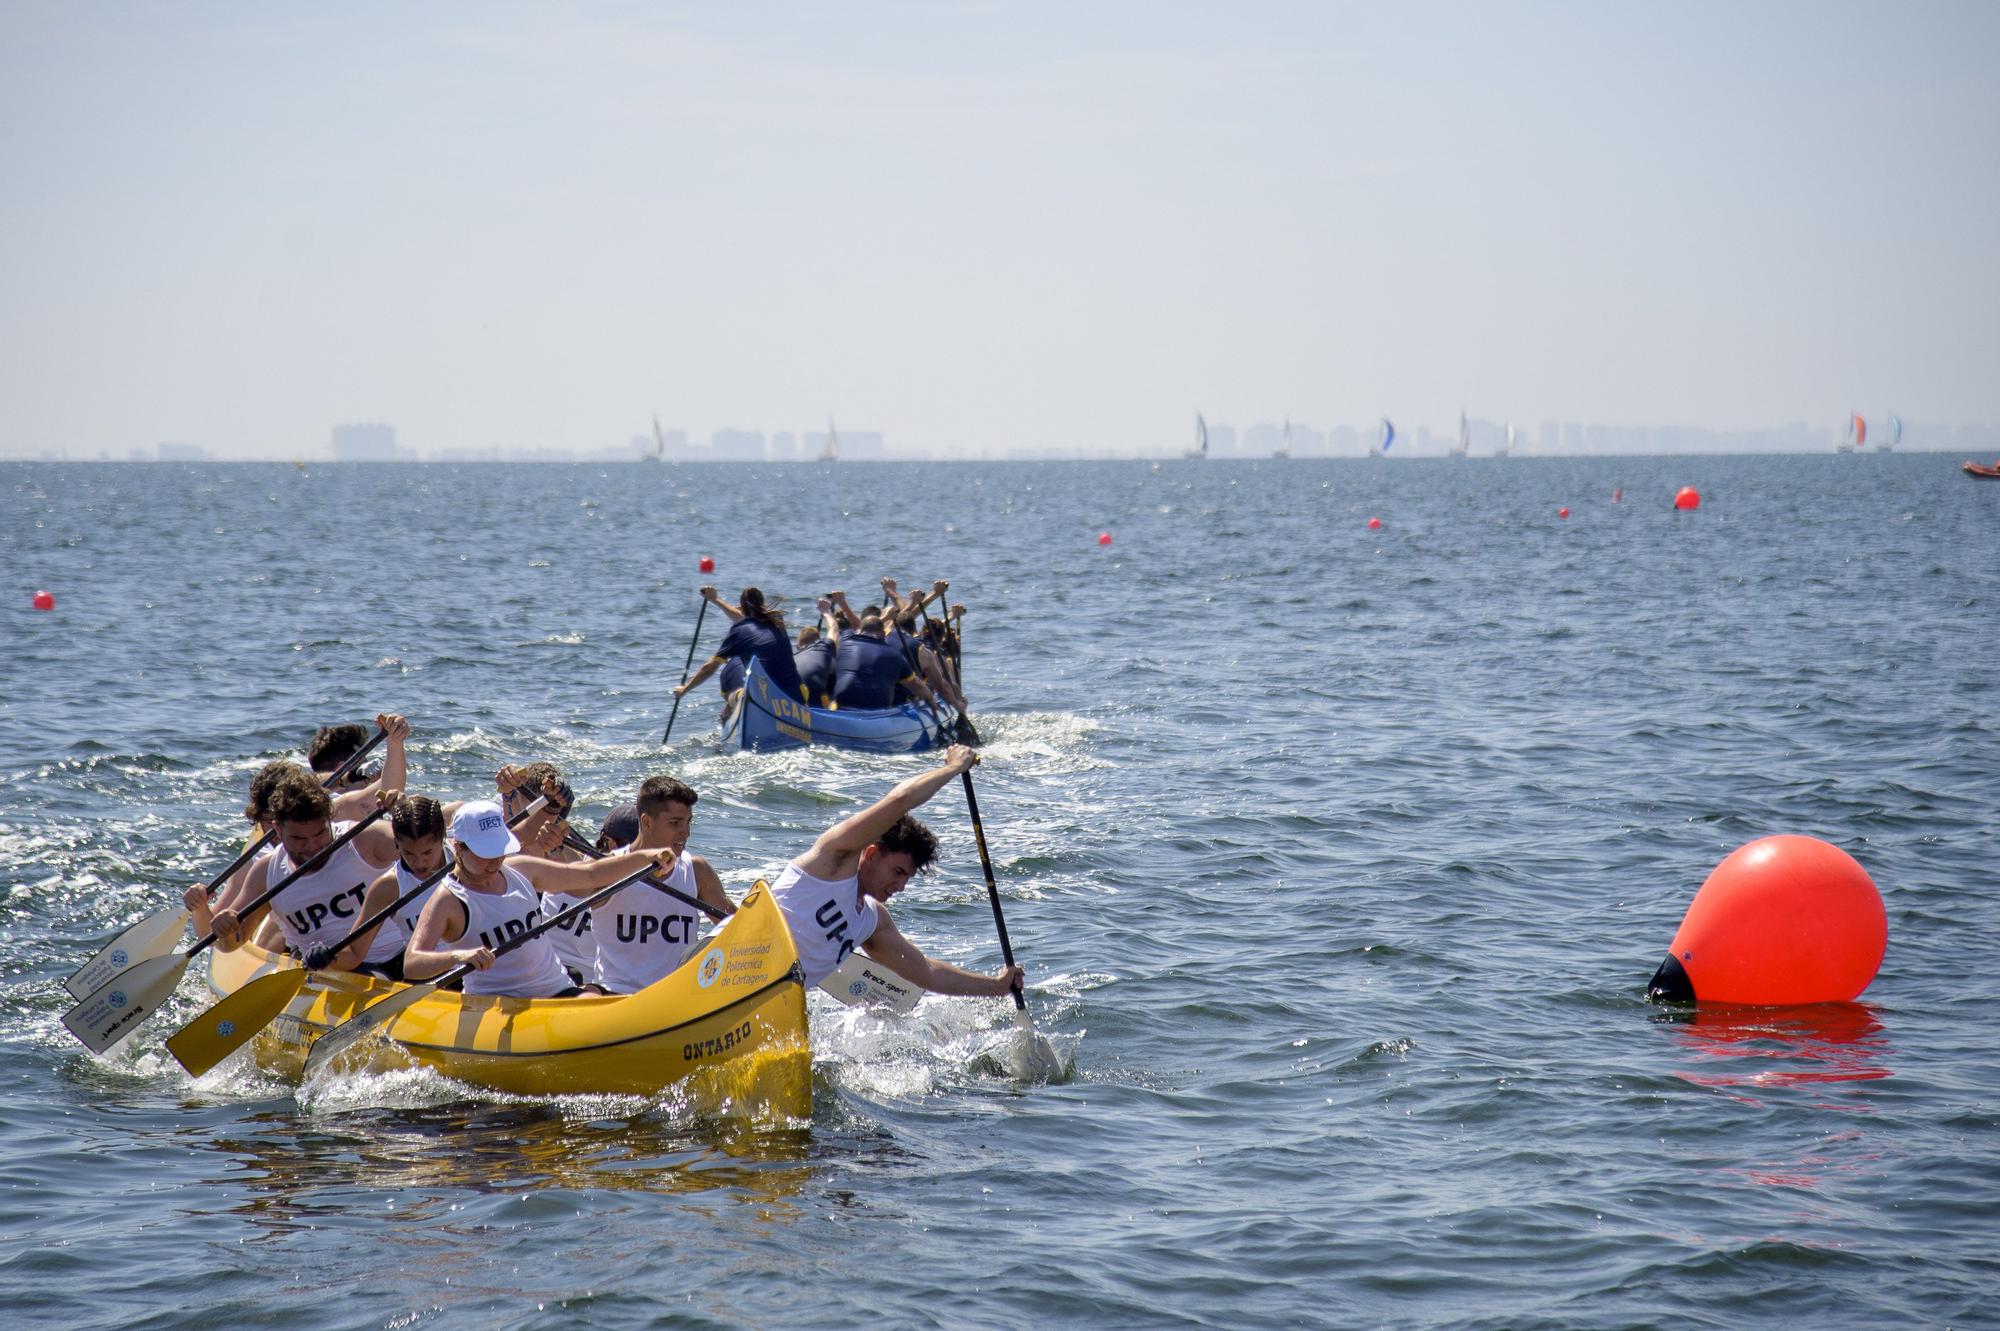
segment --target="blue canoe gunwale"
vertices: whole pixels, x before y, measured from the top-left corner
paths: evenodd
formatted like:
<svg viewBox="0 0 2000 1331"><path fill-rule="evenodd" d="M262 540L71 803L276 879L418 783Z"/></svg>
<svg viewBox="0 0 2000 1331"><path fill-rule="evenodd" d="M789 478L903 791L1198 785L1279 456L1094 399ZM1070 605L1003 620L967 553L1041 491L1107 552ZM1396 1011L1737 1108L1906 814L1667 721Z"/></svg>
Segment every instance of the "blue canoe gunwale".
<svg viewBox="0 0 2000 1331"><path fill-rule="evenodd" d="M948 742L948 733L913 703L882 709L827 709L803 705L775 688L759 662L752 661L747 672L741 715L737 725L740 748L745 751L775 751L815 744L873 752L908 753L941 748Z"/></svg>

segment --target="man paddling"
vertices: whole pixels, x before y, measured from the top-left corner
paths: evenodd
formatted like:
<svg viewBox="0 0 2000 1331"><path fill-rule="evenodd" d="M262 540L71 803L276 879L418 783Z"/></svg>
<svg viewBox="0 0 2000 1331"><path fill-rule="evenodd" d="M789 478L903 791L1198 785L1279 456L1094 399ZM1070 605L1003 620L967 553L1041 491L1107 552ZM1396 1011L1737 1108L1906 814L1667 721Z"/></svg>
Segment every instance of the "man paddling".
<svg viewBox="0 0 2000 1331"><path fill-rule="evenodd" d="M344 834L351 824L333 821L333 800L316 778L287 773L270 793L269 811L278 832L278 848L255 864L241 883L232 885L211 909L203 884L190 888L184 897L198 933L213 933L222 952L234 951L244 940L244 930L269 912L289 951L300 958L340 940L359 920L369 884L396 860L396 848L390 827L379 822L366 828L318 868L294 881L272 901L239 918L238 906L255 899ZM401 793L384 791L376 798L392 806Z"/></svg>
<svg viewBox="0 0 2000 1331"><path fill-rule="evenodd" d="M971 748L954 744L941 768L903 781L874 804L820 835L810 850L787 865L771 891L790 928L808 987L817 985L857 948L922 987L942 994L1003 996L1023 981L1022 967L1012 964L991 977L930 958L902 935L888 914L887 903L934 860L936 837L910 813L980 760Z"/></svg>
<svg viewBox="0 0 2000 1331"><path fill-rule="evenodd" d="M912 672L910 657L884 639L885 625L880 615L865 610L854 632L842 636L835 658L834 700L842 709L881 709L896 705L899 687L933 707L936 701L929 687Z"/></svg>
<svg viewBox="0 0 2000 1331"><path fill-rule="evenodd" d="M704 913L642 881L627 886L595 908L600 983L611 993L635 993L676 970L696 946ZM718 875L704 858L687 853L694 807L700 797L693 789L668 775L655 775L641 784L636 802L637 832L630 845L613 850L671 851L671 868L660 881L728 915L736 909L724 892Z"/></svg>
<svg viewBox="0 0 2000 1331"><path fill-rule="evenodd" d="M369 787L376 784L381 773L373 769L355 771L337 780L332 780L333 774L367 743L369 733L363 725L353 723L319 727L311 740L307 752L309 769L336 795Z"/></svg>
<svg viewBox="0 0 2000 1331"><path fill-rule="evenodd" d="M632 851L585 864L569 864L518 855L521 847L497 802L480 801L464 804L449 826L455 865L426 906L403 958L406 979L422 981L464 964L475 968L464 980L464 993L536 998L569 997L605 993L598 984L575 984L543 932L502 955L496 956L497 947L534 927L545 916L544 891L588 895L652 864L669 869L676 858L672 851Z"/></svg>

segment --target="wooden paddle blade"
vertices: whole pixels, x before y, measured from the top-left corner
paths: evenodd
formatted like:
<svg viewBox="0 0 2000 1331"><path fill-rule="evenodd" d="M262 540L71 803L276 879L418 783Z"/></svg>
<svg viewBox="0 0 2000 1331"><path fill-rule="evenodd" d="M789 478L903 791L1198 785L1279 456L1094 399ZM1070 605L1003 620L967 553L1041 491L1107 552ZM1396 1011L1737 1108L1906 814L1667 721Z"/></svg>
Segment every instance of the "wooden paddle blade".
<svg viewBox="0 0 2000 1331"><path fill-rule="evenodd" d="M927 991L887 967L856 952L848 955L821 983L820 988L849 1006L884 1008L903 1014L913 1010Z"/></svg>
<svg viewBox="0 0 2000 1331"><path fill-rule="evenodd" d="M138 963L165 955L173 950L185 931L190 916L184 908L176 906L162 909L126 929L66 980L65 987L72 998L81 999L101 988L116 976Z"/></svg>
<svg viewBox="0 0 2000 1331"><path fill-rule="evenodd" d="M63 1023L90 1051L100 1054L126 1036L166 1001L178 984L189 962L185 954L173 953L132 966L83 999L62 1016Z"/></svg>
<svg viewBox="0 0 2000 1331"><path fill-rule="evenodd" d="M404 1011L437 990L438 980L413 985L381 999L316 1040L311 1047L304 1066L304 1076L309 1079L368 1034L387 1025Z"/></svg>
<svg viewBox="0 0 2000 1331"><path fill-rule="evenodd" d="M200 1077L251 1039L282 1012L304 985L308 972L298 967L285 967L256 978L207 1009L167 1039L166 1048L192 1076Z"/></svg>

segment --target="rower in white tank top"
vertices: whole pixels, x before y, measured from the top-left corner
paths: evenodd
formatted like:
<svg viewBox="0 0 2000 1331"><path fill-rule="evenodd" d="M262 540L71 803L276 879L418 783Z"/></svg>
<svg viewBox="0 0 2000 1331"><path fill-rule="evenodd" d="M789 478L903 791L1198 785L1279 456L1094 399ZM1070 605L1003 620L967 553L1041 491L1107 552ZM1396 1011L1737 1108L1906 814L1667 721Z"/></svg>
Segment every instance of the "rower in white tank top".
<svg viewBox="0 0 2000 1331"><path fill-rule="evenodd" d="M626 887L594 910L599 983L614 993L636 993L676 970L694 949L699 935L701 912L641 881ZM671 872L660 880L693 898L698 893L693 857L682 849ZM632 849L624 845L613 854Z"/></svg>
<svg viewBox="0 0 2000 1331"><path fill-rule="evenodd" d="M360 912L369 884L377 874L352 841L338 848L322 867L300 878L277 895L271 903L273 917L278 921L287 948L301 957L317 946L329 945L345 937L362 918ZM272 852L266 871L265 884L279 882L296 868L289 854L281 844ZM353 824L336 822L329 827L332 837L344 835Z"/></svg>
<svg viewBox="0 0 2000 1331"><path fill-rule="evenodd" d="M414 932L424 906L440 885L433 885L407 901L381 923L363 961L363 965L384 965L401 956ZM394 866L397 883L396 896L399 900L423 882L423 877L412 872L399 856ZM451 863L448 852L445 863Z"/></svg>
<svg viewBox="0 0 2000 1331"><path fill-rule="evenodd" d="M784 916L799 956L807 987L817 986L842 960L873 934L881 918L875 903L861 893L859 874L828 882L806 873L795 864L786 865L772 889L772 898Z"/></svg>
<svg viewBox="0 0 2000 1331"><path fill-rule="evenodd" d="M497 952L502 944L522 934L546 917L544 899L521 873L503 864L498 870L506 886L502 894L472 891L450 875L441 884L459 900L466 912L467 926L456 944L464 947L481 946ZM550 997L575 987L545 932L496 957L491 967L466 973L462 992L536 998Z"/></svg>

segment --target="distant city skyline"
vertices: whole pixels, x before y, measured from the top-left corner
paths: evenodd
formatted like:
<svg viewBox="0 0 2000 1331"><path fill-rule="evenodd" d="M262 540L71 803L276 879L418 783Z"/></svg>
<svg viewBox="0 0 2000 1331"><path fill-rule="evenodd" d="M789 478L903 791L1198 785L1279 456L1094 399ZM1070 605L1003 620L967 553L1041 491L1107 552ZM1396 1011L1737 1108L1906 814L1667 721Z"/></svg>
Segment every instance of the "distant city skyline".
<svg viewBox="0 0 2000 1331"><path fill-rule="evenodd" d="M2000 422L2000 248L1990 238L2000 199L2000 5L1931 0L1899 6L1787 0L1652 6L1509 2L938 6L895 0L748 7L599 0L577 5L172 6L22 2L0 8L0 161L10 205L0 211L0 456L124 456L171 441L221 456L285 457L326 448L329 421L393 421L403 452L607 456L661 415L698 439L736 428L789 432L793 452L831 416L881 434L887 455L1000 456L1031 448L1112 456L1169 456L1185 448L1194 410L1241 423L1397 421L1403 448L1455 434L1457 415L1539 422L1667 422L1745 436L1893 408L1911 422Z"/></svg>
<svg viewBox="0 0 2000 1331"><path fill-rule="evenodd" d="M827 431L721 429L700 440L678 427L631 437L625 445L588 450L413 447L399 440L392 425L336 425L329 445L253 455L226 455L186 441L169 441L120 453L68 454L51 451L10 460L147 461L283 461L312 462L477 460L512 457L530 461L813 462L821 458ZM1717 431L1694 427L1544 421L1532 424L1513 422L1517 435L1509 456L1520 458L1755 453L1832 453L1842 441L1842 429L1798 423L1759 431ZM1258 422L1240 431L1227 421L1208 422L1209 456L1216 461L1270 458L1290 429L1290 456L1297 458L1367 458L1380 441L1379 424L1334 426L1323 431L1304 421ZM839 459L845 461L1040 459L1161 459L1182 457L1187 447L1180 442L1131 453L1031 445L978 454L935 454L896 446L878 431L839 431ZM1872 427L1867 446L1870 451L2000 453L2000 424L1951 425L1904 421L1902 439L1889 450L1886 426ZM1445 458L1459 441L1456 424L1448 431L1398 427L1397 441L1384 458ZM1467 416L1468 449L1471 457L1497 455L1509 423Z"/></svg>

